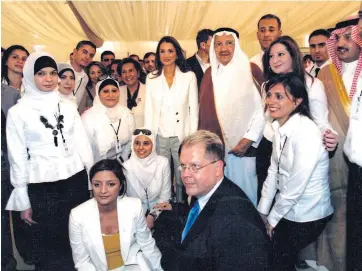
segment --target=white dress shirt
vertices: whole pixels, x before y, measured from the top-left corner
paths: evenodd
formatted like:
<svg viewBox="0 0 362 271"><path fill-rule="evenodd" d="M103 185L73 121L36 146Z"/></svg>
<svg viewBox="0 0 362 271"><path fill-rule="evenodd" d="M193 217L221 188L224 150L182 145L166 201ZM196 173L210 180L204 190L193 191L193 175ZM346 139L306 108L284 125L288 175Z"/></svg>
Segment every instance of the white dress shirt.
<svg viewBox="0 0 362 271"><path fill-rule="evenodd" d="M271 165L268 171L268 176L263 186L261 199L258 205L258 211L263 214L268 215L268 221L274 228L282 218L296 222L309 222L324 218L333 213L333 209L330 200L330 193L328 176L329 162L328 154L323 145L321 138L321 133L316 124L308 118L297 113L293 115L281 128L276 120L273 124L273 127L276 132L273 142L273 149L271 161ZM276 201L271 211L269 211L276 193Z"/></svg>
<svg viewBox="0 0 362 271"><path fill-rule="evenodd" d="M329 59L326 61L319 67L315 64L314 64L312 68L309 72L313 77L317 77L316 74L316 70L318 67L321 71L321 69L330 64L332 64L331 60Z"/></svg>
<svg viewBox="0 0 362 271"><path fill-rule="evenodd" d="M357 68L358 60L356 60L356 61L348 63L342 62L342 78L345 86L346 92L347 90L347 95L349 95L351 89L354 76L355 73ZM357 83L357 92L362 89L362 72L359 76Z"/></svg>
<svg viewBox="0 0 362 271"><path fill-rule="evenodd" d="M224 176L222 179L218 181L218 183L214 186L212 190L210 191L205 195L199 198L198 197L198 201L200 208L199 213L201 212L208 202L211 197L222 182L224 178Z"/></svg>
<svg viewBox="0 0 362 271"><path fill-rule="evenodd" d="M30 108L24 103L19 103L9 109L7 120L7 139L11 178L11 182L14 187L6 208L8 210L22 211L31 207L28 195L27 188L28 183L37 183L54 182L66 179L81 171L86 167L88 171L93 164L93 157L90 145L88 140L80 117L74 105L59 101L60 112L64 117L64 127L62 131L68 150L66 152L60 133L58 135L58 147L55 146L52 129L46 128L44 124L40 121L40 115L38 111ZM47 119L51 125L55 125L57 120L49 118L54 115L52 113Z"/></svg>
<svg viewBox="0 0 362 271"><path fill-rule="evenodd" d="M195 56L199 63L203 71L204 74L205 72L211 65L211 63L204 63L203 61L197 53L195 53Z"/></svg>
<svg viewBox="0 0 362 271"><path fill-rule="evenodd" d="M258 66L261 70L262 72L263 70L263 64L262 59L264 55L264 51L260 51L259 53L253 56L250 60L250 62L252 62Z"/></svg>
<svg viewBox="0 0 362 271"><path fill-rule="evenodd" d="M73 95L75 95L77 99L77 106L79 106L81 102L86 91L86 87L89 79L87 75L83 69L81 72L74 71L75 73L75 88L73 92Z"/></svg>

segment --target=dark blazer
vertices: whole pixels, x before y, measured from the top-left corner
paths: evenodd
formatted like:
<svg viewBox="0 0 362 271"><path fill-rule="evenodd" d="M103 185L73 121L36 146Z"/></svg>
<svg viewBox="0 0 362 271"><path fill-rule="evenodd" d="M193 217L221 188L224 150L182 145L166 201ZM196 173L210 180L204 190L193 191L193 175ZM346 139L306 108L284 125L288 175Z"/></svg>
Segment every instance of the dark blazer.
<svg viewBox="0 0 362 271"><path fill-rule="evenodd" d="M20 99L20 95L18 90L10 86L6 85L2 83L1 86L1 109L4 111L5 115L6 118L7 114L7 113L10 108L11 107L17 103L18 99Z"/></svg>
<svg viewBox="0 0 362 271"><path fill-rule="evenodd" d="M195 53L193 56L187 59L187 63L195 74L197 78L197 81L198 89L200 89L201 82L203 77L204 73L197 59Z"/></svg>
<svg viewBox="0 0 362 271"><path fill-rule="evenodd" d="M193 271L219 271L237 270L250 271L261 271L268 270L268 262L269 242L266 233L266 229L258 212L251 202L240 188L225 177L223 181L211 197L199 215L182 244L178 245L172 261L172 267L164 266L164 270ZM178 237L181 239L181 232Z"/></svg>

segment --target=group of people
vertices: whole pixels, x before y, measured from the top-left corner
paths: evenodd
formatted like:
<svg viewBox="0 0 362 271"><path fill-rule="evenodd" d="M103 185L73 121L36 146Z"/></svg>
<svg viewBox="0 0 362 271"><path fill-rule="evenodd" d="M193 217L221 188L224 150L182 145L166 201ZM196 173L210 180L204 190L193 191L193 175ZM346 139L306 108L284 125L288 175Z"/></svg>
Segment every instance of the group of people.
<svg viewBox="0 0 362 271"><path fill-rule="evenodd" d="M12 211L15 243L24 261L35 264L37 270L180 270L293 270L305 260L315 260L315 264L337 271L361 270L362 188L362 145L359 140L362 136L362 9L358 17L348 18L330 30L319 29L311 33L309 40L313 66L305 69L303 56L298 45L291 37L282 35L281 20L276 16L268 13L259 19L257 35L262 51L249 60L240 47L238 32L232 28L202 29L196 37L198 51L187 60L178 41L169 35L159 41L155 53L146 53L143 67L137 55L120 60L110 51L102 52L101 62L92 61L97 47L90 41L80 41L70 56L70 63L57 63L53 57L43 52L29 53L23 46L15 45L5 50L2 60L2 229L2 267L15 270L11 247L8 210Z"/></svg>

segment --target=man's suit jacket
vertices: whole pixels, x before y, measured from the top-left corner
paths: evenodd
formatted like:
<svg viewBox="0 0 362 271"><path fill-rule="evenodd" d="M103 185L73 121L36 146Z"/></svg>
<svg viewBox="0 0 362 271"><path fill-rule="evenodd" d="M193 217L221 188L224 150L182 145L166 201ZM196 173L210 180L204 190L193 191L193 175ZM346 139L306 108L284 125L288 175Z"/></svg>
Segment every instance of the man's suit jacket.
<svg viewBox="0 0 362 271"><path fill-rule="evenodd" d="M197 80L197 84L199 90L200 88L201 83L204 73L196 57L196 54L193 55L193 56L187 59L187 64L191 67L192 71L195 73Z"/></svg>
<svg viewBox="0 0 362 271"><path fill-rule="evenodd" d="M117 202L118 222L119 227L121 252L125 267L137 264L141 271L162 270L160 264L161 254L156 245L151 233L147 227L140 199L128 197L119 197ZM69 225L69 234L75 268L80 271L108 271L107 264L101 229L99 211L97 201L93 198L71 210Z"/></svg>
<svg viewBox="0 0 362 271"><path fill-rule="evenodd" d="M208 270L217 271L239 270L248 271L261 271L268 270L268 259L269 245L264 224L258 212L242 190L225 177L200 213L184 240L177 249L172 262L172 268L167 269L164 265L165 270L192 271L204 271Z"/></svg>

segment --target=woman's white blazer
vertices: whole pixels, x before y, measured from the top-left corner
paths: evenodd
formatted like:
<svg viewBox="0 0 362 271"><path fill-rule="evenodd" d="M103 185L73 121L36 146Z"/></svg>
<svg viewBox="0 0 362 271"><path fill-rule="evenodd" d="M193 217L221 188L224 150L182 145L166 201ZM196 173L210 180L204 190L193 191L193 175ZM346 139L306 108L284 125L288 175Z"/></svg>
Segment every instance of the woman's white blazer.
<svg viewBox="0 0 362 271"><path fill-rule="evenodd" d="M118 219L120 238L121 253L125 266L137 264L141 270L162 270L160 262L161 260L161 254L155 243L151 233L147 227L140 199L123 196L118 198L117 203ZM69 225L69 234L75 268L80 271L108 271L106 257L101 230L100 218L97 201L93 198L71 210Z"/></svg>

